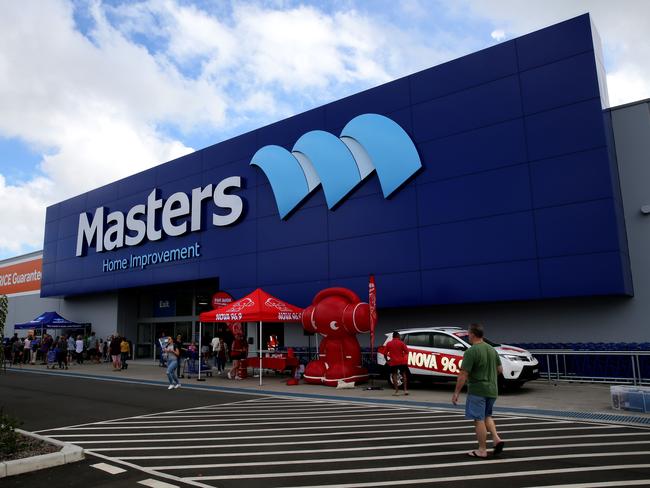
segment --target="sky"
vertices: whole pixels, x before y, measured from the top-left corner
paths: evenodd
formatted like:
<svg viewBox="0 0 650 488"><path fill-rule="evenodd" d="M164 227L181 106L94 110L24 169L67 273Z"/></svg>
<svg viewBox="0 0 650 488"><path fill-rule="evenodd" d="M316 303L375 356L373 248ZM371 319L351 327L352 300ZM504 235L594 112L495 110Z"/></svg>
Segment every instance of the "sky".
<svg viewBox="0 0 650 488"><path fill-rule="evenodd" d="M298 1L156 0L4 0L0 5L0 260L42 249L45 212L47 206L210 145L301 112L587 12L591 14L602 40L610 104L614 106L650 97L650 2L643 0L527 0L366 0Z"/></svg>

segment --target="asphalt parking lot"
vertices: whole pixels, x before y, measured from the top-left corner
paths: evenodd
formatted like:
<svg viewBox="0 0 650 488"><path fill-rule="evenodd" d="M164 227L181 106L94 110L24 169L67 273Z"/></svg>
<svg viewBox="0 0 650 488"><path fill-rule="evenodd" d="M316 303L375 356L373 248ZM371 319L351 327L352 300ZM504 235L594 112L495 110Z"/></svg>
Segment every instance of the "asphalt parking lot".
<svg viewBox="0 0 650 488"><path fill-rule="evenodd" d="M236 487L282 487L459 486L531 487L554 486L641 486L650 484L650 428L511 415L497 415L500 432L507 443L503 455L485 460L471 459L465 454L476 446L472 426L461 413L404 405L373 405L346 400L299 399L276 396L228 394L183 389L168 391L162 386L133 385L68 377L47 378L41 375L21 374L13 378L0 376L2 403L13 404L5 395L9 388L19 403L38 391L35 382L42 381L57 391L64 390L66 416L50 415L40 402L41 415L25 424L37 425L40 433L85 447L88 461L14 479L3 480L3 487L40 486L56 470L62 470L67 483L56 486L115 486L139 486L147 478L173 486ZM89 466L100 462L126 471L113 475ZM92 415L82 404L89 399L96 404ZM128 401L136 391L135 406Z"/></svg>

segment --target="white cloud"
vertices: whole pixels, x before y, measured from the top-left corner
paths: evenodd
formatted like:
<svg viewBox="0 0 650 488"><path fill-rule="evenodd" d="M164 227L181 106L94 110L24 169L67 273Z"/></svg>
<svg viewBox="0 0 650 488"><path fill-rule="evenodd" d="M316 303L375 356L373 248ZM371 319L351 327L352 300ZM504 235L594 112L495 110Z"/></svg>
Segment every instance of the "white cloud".
<svg viewBox="0 0 650 488"><path fill-rule="evenodd" d="M620 105L634 101L645 99L650 97L649 80L647 76L640 72L636 66L623 66L616 71L607 74L607 80L608 90L610 94L610 106Z"/></svg>
<svg viewBox="0 0 650 488"><path fill-rule="evenodd" d="M501 41L506 37L505 31L502 29L499 29L492 31L490 35L492 39L493 39L500 42Z"/></svg>
<svg viewBox="0 0 650 488"><path fill-rule="evenodd" d="M44 178L36 178L20 186L7 184L5 179L0 173L0 213L2 217L0 221L0 249L9 255L15 255L41 248L43 240L43 231L45 220L44 206L52 200L47 196L53 194L56 190L51 180Z"/></svg>

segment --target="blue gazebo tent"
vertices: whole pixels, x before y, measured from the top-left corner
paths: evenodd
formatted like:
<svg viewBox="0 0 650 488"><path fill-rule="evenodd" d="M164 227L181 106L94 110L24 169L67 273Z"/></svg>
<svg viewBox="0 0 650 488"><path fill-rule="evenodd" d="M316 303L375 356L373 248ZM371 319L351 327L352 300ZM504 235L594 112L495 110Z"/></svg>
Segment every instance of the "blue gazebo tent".
<svg viewBox="0 0 650 488"><path fill-rule="evenodd" d="M29 322L17 324L14 325L14 330L37 329L41 329L42 332L46 329L75 329L84 328L87 324L78 323L67 320L54 311L50 312L46 312Z"/></svg>

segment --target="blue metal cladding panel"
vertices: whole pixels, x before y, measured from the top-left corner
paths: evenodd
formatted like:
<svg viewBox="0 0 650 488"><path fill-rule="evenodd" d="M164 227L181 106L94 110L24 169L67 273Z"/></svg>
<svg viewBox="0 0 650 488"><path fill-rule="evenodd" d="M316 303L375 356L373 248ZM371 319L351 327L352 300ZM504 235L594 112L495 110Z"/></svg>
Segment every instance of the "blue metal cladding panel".
<svg viewBox="0 0 650 488"><path fill-rule="evenodd" d="M608 251L619 251L618 235L615 231L616 223L613 201L609 199L573 204L536 210L537 238L539 257L546 257L603 252Z"/></svg>
<svg viewBox="0 0 650 488"><path fill-rule="evenodd" d="M262 252L257 253L258 282L260 286L297 283L319 280L328 280L328 260L327 243L319 243Z"/></svg>
<svg viewBox="0 0 650 488"><path fill-rule="evenodd" d="M515 296L518 300L540 298L540 292L537 268L537 259L528 261L514 261L500 263L422 271L422 284L423 302L428 303L457 303L508 300Z"/></svg>
<svg viewBox="0 0 650 488"><path fill-rule="evenodd" d="M382 296L381 307L394 308L417 306L422 303L420 276L420 272L409 272L405 273L396 273L375 275L375 279L378 292L378 296ZM363 299L367 299L368 291L368 275L363 276L340 278L330 280L329 286L336 287L345 287L351 289Z"/></svg>
<svg viewBox="0 0 650 488"><path fill-rule="evenodd" d="M418 184L433 181L483 172L488 170L517 164L526 163L526 143L523 119L519 118L505 122L439 139L426 142L419 144L420 154L426 169L417 179Z"/></svg>
<svg viewBox="0 0 650 488"><path fill-rule="evenodd" d="M624 287L625 276L620 274L621 262L625 258L618 252L555 257L540 260L540 272L542 297L547 298L581 295L598 295L619 294Z"/></svg>
<svg viewBox="0 0 650 488"><path fill-rule="evenodd" d="M529 210L531 206L528 165L519 165L511 167L478 173L461 178L455 178L422 185L418 185L418 205L420 225L429 225L501 214Z"/></svg>
<svg viewBox="0 0 650 488"><path fill-rule="evenodd" d="M329 270L331 279L362 275L367 276L379 268L385 273L394 273L418 270L419 266L417 229L412 229L404 231L378 234L348 239L337 240L330 243L329 256Z"/></svg>
<svg viewBox="0 0 650 488"><path fill-rule="evenodd" d="M515 45L515 41L509 41L494 47L474 53L413 75L411 79L412 101L418 103L447 95L511 75L517 73L517 57Z"/></svg>
<svg viewBox="0 0 650 488"><path fill-rule="evenodd" d="M289 219L285 221L280 219L275 215L259 218L257 222L257 231L260 236L266 236L258 242L258 250L263 251L298 246L327 241L327 207L317 206L302 209L298 211Z"/></svg>
<svg viewBox="0 0 650 488"><path fill-rule="evenodd" d="M311 303L316 294L320 291L329 286L327 280L277 285L265 285L264 290L275 296L292 296L292 303L299 303L305 306ZM286 324L290 327L294 327L302 332L302 324L292 323L294 324ZM240 294L234 296L243 296L254 289L247 287Z"/></svg>
<svg viewBox="0 0 650 488"><path fill-rule="evenodd" d="M519 69L523 71L540 66L584 52L594 51L589 14L585 14L515 39L518 55Z"/></svg>
<svg viewBox="0 0 650 488"><path fill-rule="evenodd" d="M282 146L289 150L301 135L312 130L322 129L325 122L325 109L321 107L292 117L257 130L257 146L274 145ZM248 154L249 161L252 154Z"/></svg>
<svg viewBox="0 0 650 488"><path fill-rule="evenodd" d="M206 169L211 167L223 165L248 158L252 155L251 150L257 146L257 132L253 131L233 138L215 145L209 147L202 150L203 158L203 163Z"/></svg>
<svg viewBox="0 0 650 488"><path fill-rule="evenodd" d="M429 226L420 228L420 249L422 268L429 269L463 266L486 263L536 259L535 229L532 211L490 217L481 219Z"/></svg>
<svg viewBox="0 0 650 488"><path fill-rule="evenodd" d="M203 246L201 254L204 260L209 260L216 258L252 253L257 252L257 234L256 221L251 219L250 221L244 221L236 227L226 227L215 229L210 229L205 232L202 242L207 244Z"/></svg>
<svg viewBox="0 0 650 488"><path fill-rule="evenodd" d="M55 222L59 217L59 213L61 204L57 202L57 204L52 205L46 209L46 223Z"/></svg>
<svg viewBox="0 0 650 488"><path fill-rule="evenodd" d="M202 170L202 152L195 152L166 163L155 168L155 181L157 186L159 187L166 184L172 184L176 183L180 174L187 175L185 176L200 174Z"/></svg>
<svg viewBox="0 0 650 488"><path fill-rule="evenodd" d="M365 91L332 103L326 106L326 130L331 131L338 135L341 129L355 116L366 113L376 113L384 115L390 115L400 110L410 106L409 87L409 78L403 78L372 89ZM401 125L400 121L396 120Z"/></svg>
<svg viewBox="0 0 650 488"><path fill-rule="evenodd" d="M531 164L531 176L533 199L533 206L537 208L613 197L613 191L608 164L608 155L605 148L599 148L594 150L584 151L554 158L537 161Z"/></svg>
<svg viewBox="0 0 650 488"><path fill-rule="evenodd" d="M253 253L210 260L202 260L200 264L199 274L199 278L219 278L222 287L229 289L254 286L257 280L257 267L256 254ZM250 291L255 288L251 288Z"/></svg>
<svg viewBox="0 0 650 488"><path fill-rule="evenodd" d="M611 128L603 115L590 18L586 15L380 86L228 140L50 207L47 212L42 296L71 295L203 278L218 278L222 288L240 296L259 286L295 304L306 307L317 291L327 286L347 286L366 298L368 274L376 274L380 307L408 307L434 304L632 293L626 238ZM249 163L254 153L267 144L292 149L299 137L312 130L325 130L337 137L352 118L368 113L385 115L402 127L414 142L423 167L385 200L377 173L371 173L332 210L328 210L322 187L317 187L282 221L279 216L274 194L263 171ZM220 213L208 198L202 203L201 231L111 252L96 253L92 247L83 258L74 257L79 212L93 212L98 207L126 212L134 205L144 202L155 187L161 196L217 183L230 176L242 176L243 218L229 227L213 227L212 213ZM102 262L196 244L200 244L201 256L180 262L152 265L142 269L102 273Z"/></svg>
<svg viewBox="0 0 650 488"><path fill-rule="evenodd" d="M535 114L526 118L528 149L530 160L542 159L605 146L605 130L602 118L600 99L594 99Z"/></svg>
<svg viewBox="0 0 650 488"><path fill-rule="evenodd" d="M418 143L509 120L521 116L521 102L518 76L509 77L497 80L466 90L419 104L413 107L413 133L415 142Z"/></svg>
<svg viewBox="0 0 650 488"><path fill-rule="evenodd" d="M379 194L373 194L359 198L349 200L336 211L329 214L329 238L335 240L358 236L370 235L417 227L417 215L409 210L416 207L416 191L415 186L405 188L389 199L385 199ZM372 211L368 212L369 207Z"/></svg>
<svg viewBox="0 0 650 488"><path fill-rule="evenodd" d="M598 81L594 75L596 71L596 66L592 51L553 63L541 66L521 73L521 84L522 100L525 114L530 114L600 97ZM566 76L567 71L574 71L576 76L570 77Z"/></svg>

